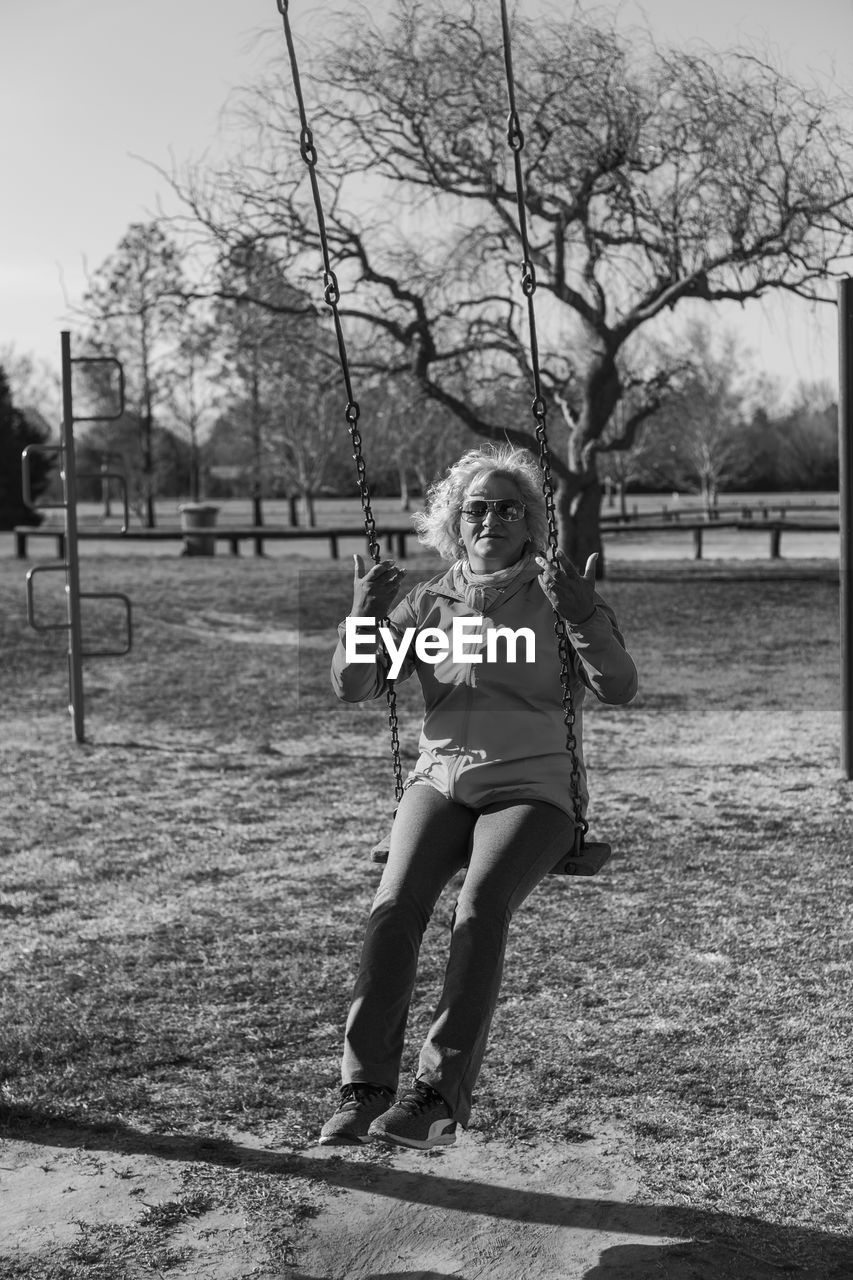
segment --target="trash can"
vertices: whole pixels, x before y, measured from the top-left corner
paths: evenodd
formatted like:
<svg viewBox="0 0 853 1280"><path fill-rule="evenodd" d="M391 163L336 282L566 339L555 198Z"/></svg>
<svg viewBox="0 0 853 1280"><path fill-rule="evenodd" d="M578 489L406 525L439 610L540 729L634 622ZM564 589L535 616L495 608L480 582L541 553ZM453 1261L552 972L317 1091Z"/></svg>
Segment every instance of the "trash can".
<svg viewBox="0 0 853 1280"><path fill-rule="evenodd" d="M183 554L211 556L215 554L216 544L215 536L202 531L215 527L219 506L202 503L188 503L180 506L181 524L184 535L184 549Z"/></svg>

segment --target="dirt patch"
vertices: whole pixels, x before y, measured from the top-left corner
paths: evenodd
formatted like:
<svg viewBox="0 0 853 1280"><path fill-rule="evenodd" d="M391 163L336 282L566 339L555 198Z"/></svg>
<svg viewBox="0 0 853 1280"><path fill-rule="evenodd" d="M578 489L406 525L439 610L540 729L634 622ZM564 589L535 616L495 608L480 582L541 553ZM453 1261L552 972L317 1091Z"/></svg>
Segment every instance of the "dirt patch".
<svg viewBox="0 0 853 1280"><path fill-rule="evenodd" d="M639 1215L631 1203L640 1188L639 1174L627 1157L625 1137L611 1126L572 1145L516 1145L466 1133L454 1147L430 1153L395 1151L384 1166L320 1152L332 1167L350 1167L349 1183L330 1199L299 1241L297 1280L389 1280L393 1277L464 1277L468 1280L567 1280L586 1276L609 1245L638 1243L664 1245L651 1209ZM646 1226L638 1230L640 1216Z"/></svg>
<svg viewBox="0 0 853 1280"><path fill-rule="evenodd" d="M0 1248L15 1280L58 1280L90 1274L127 1277L158 1275L174 1280L452 1280L689 1280L767 1280L788 1269L732 1243L691 1235L677 1209L644 1203L643 1180L627 1134L610 1122L564 1143L506 1142L468 1131L454 1147L426 1154L386 1148L280 1150L247 1136L211 1146L208 1156L176 1158L167 1138L151 1140L167 1154L125 1149L121 1141L92 1146L6 1141L0 1147L0 1197L4 1206ZM241 1180L258 1176L288 1188L296 1181L307 1190L310 1202L294 1244L278 1255L242 1196ZM267 1191L260 1197L268 1214L272 1207Z"/></svg>
<svg viewBox="0 0 853 1280"><path fill-rule="evenodd" d="M12 1268L12 1274L35 1278L75 1276L74 1266L92 1267L103 1261L116 1265L109 1275L166 1274L173 1280L232 1280L261 1275L266 1253L246 1212L241 1207L227 1208L188 1188L196 1172L197 1164L147 1155L13 1141L0 1142L0 1200L3 1206L0 1241L3 1264ZM136 1264L140 1270L123 1269Z"/></svg>
<svg viewBox="0 0 853 1280"><path fill-rule="evenodd" d="M300 1280L389 1280L393 1277L464 1277L468 1280L576 1280L596 1273L604 1251L616 1251L627 1268L637 1245L652 1255L673 1244L653 1208L635 1203L642 1183L624 1134L609 1125L595 1134L578 1133L576 1142L549 1145L492 1141L470 1131L452 1148L426 1154L372 1146L352 1151L317 1147L301 1153L258 1150L256 1138L242 1147L242 1168L309 1178L316 1201L316 1216L303 1226L290 1261L271 1270L268 1256L242 1208L208 1207L200 1196L196 1163L146 1154L7 1141L0 1147L0 1194L4 1207L0 1244L10 1262L23 1267L32 1258L47 1276L58 1259L95 1260L99 1241L118 1246L123 1231L135 1237L140 1262L153 1258L155 1227L161 1272L176 1280L207 1276L222 1280L272 1275ZM634 1275L620 1266L606 1275Z"/></svg>

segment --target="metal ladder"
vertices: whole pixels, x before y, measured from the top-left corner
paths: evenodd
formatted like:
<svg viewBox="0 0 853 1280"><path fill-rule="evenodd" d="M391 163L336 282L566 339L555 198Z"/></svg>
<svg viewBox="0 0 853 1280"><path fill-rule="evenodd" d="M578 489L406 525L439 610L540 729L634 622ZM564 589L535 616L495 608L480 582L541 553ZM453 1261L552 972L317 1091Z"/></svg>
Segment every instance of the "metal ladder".
<svg viewBox="0 0 853 1280"><path fill-rule="evenodd" d="M72 720L74 737L78 743L84 742L84 698L82 659L87 658L116 657L129 653L132 646L132 608L130 598L123 593L82 592L80 588L77 507L77 479L99 477L105 482L115 480L121 487L124 510L122 532L127 532L129 514L126 478L122 472L101 470L96 473L77 473L75 459L74 422L116 421L123 416L125 407L123 367L116 357L71 357L70 331L61 331L62 388L62 422L59 445L30 445L22 453L22 485L24 502L34 510L59 509L65 512L64 559L60 562L34 566L26 575L27 620L30 626L40 632L65 630L68 634L69 710ZM118 370L118 410L113 413L75 417L73 407L72 370L73 365L110 365ZM81 601L86 599L109 599L121 601L125 609L126 638L123 648L87 649L83 648ZM59 623L40 623L35 615L34 580L38 574L60 572L65 573L66 621ZM31 456L38 453L59 458L63 492L62 502L36 503L32 493Z"/></svg>

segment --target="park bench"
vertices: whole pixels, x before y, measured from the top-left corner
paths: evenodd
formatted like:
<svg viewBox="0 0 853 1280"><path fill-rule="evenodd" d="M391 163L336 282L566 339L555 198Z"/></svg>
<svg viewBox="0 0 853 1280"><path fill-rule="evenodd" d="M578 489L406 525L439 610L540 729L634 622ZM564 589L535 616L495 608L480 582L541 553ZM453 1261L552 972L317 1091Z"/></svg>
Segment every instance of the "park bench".
<svg viewBox="0 0 853 1280"><path fill-rule="evenodd" d="M180 527L132 528L123 533L118 529L93 528L84 525L77 531L80 540L153 542L171 540L177 542L211 538L228 544L232 555L239 555L242 541L255 542L255 554L262 555L264 541L328 540L331 559L340 559L339 539L344 538L364 538L364 529L350 526L289 527L285 526L221 526L196 530L184 530ZM704 534L727 528L751 532L761 529L769 534L769 554L771 559L781 558L782 532L838 532L838 520L818 520L762 519L760 523L751 518L730 520L627 523L605 526L606 537L635 536L639 533L668 534L691 532L693 536L694 559L703 559ZM28 540L32 538L56 538L58 559L64 559L64 529L53 524L39 527L17 526L14 530L17 558L26 560ZM406 559L406 539L416 535L410 527L381 530L387 554Z"/></svg>
<svg viewBox="0 0 853 1280"><path fill-rule="evenodd" d="M693 532L694 559L699 560L703 558L704 536L707 531L714 533L723 529L734 529L753 533L759 530L769 534L769 557L778 560L781 556L781 540L783 532L836 532L840 529L838 520L791 520L784 517L776 520L764 519L759 523L750 517L738 519L709 521L703 520L626 524L608 527L606 531L607 536L629 535L634 537L639 533L661 533L670 534L682 532Z"/></svg>
<svg viewBox="0 0 853 1280"><path fill-rule="evenodd" d="M331 559L339 559L339 538L364 538L364 529L350 526L283 527L279 526L225 526L188 530L179 527L131 528L124 532L117 528L94 528L85 526L78 528L78 539L83 540L151 543L158 541L192 542L201 539L212 539L228 543L232 555L239 555L241 541L254 541L256 554L263 554L263 542L270 541L320 539L328 541ZM17 558L26 560L28 541L32 538L52 538L56 540L58 558L63 560L65 552L65 530L55 525L39 526L15 526L14 531ZM411 527L384 529L382 533L387 552L405 560L407 554L406 539L415 535Z"/></svg>
<svg viewBox="0 0 853 1280"><path fill-rule="evenodd" d="M838 532L840 527L838 519L827 521L802 520L794 521L783 518L775 521L762 521L760 528L769 533L770 543L770 559L778 559L781 555L781 539L783 531L788 532ZM736 522L736 527L741 530L756 531L756 522L750 518Z"/></svg>

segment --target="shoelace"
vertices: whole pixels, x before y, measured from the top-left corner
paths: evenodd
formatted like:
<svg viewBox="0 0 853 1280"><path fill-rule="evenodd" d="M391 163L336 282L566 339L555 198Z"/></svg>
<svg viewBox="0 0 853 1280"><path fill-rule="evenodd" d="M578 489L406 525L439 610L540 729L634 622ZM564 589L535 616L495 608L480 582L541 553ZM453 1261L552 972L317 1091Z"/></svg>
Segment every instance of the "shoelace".
<svg viewBox="0 0 853 1280"><path fill-rule="evenodd" d="M430 1086L422 1082L416 1082L415 1086L396 1104L403 1110L412 1115L418 1114L439 1104L447 1105L441 1095Z"/></svg>
<svg viewBox="0 0 853 1280"><path fill-rule="evenodd" d="M386 1091L377 1086L357 1084L349 1084L342 1087L342 1100L340 1109L354 1109L367 1102L377 1095L386 1096Z"/></svg>

